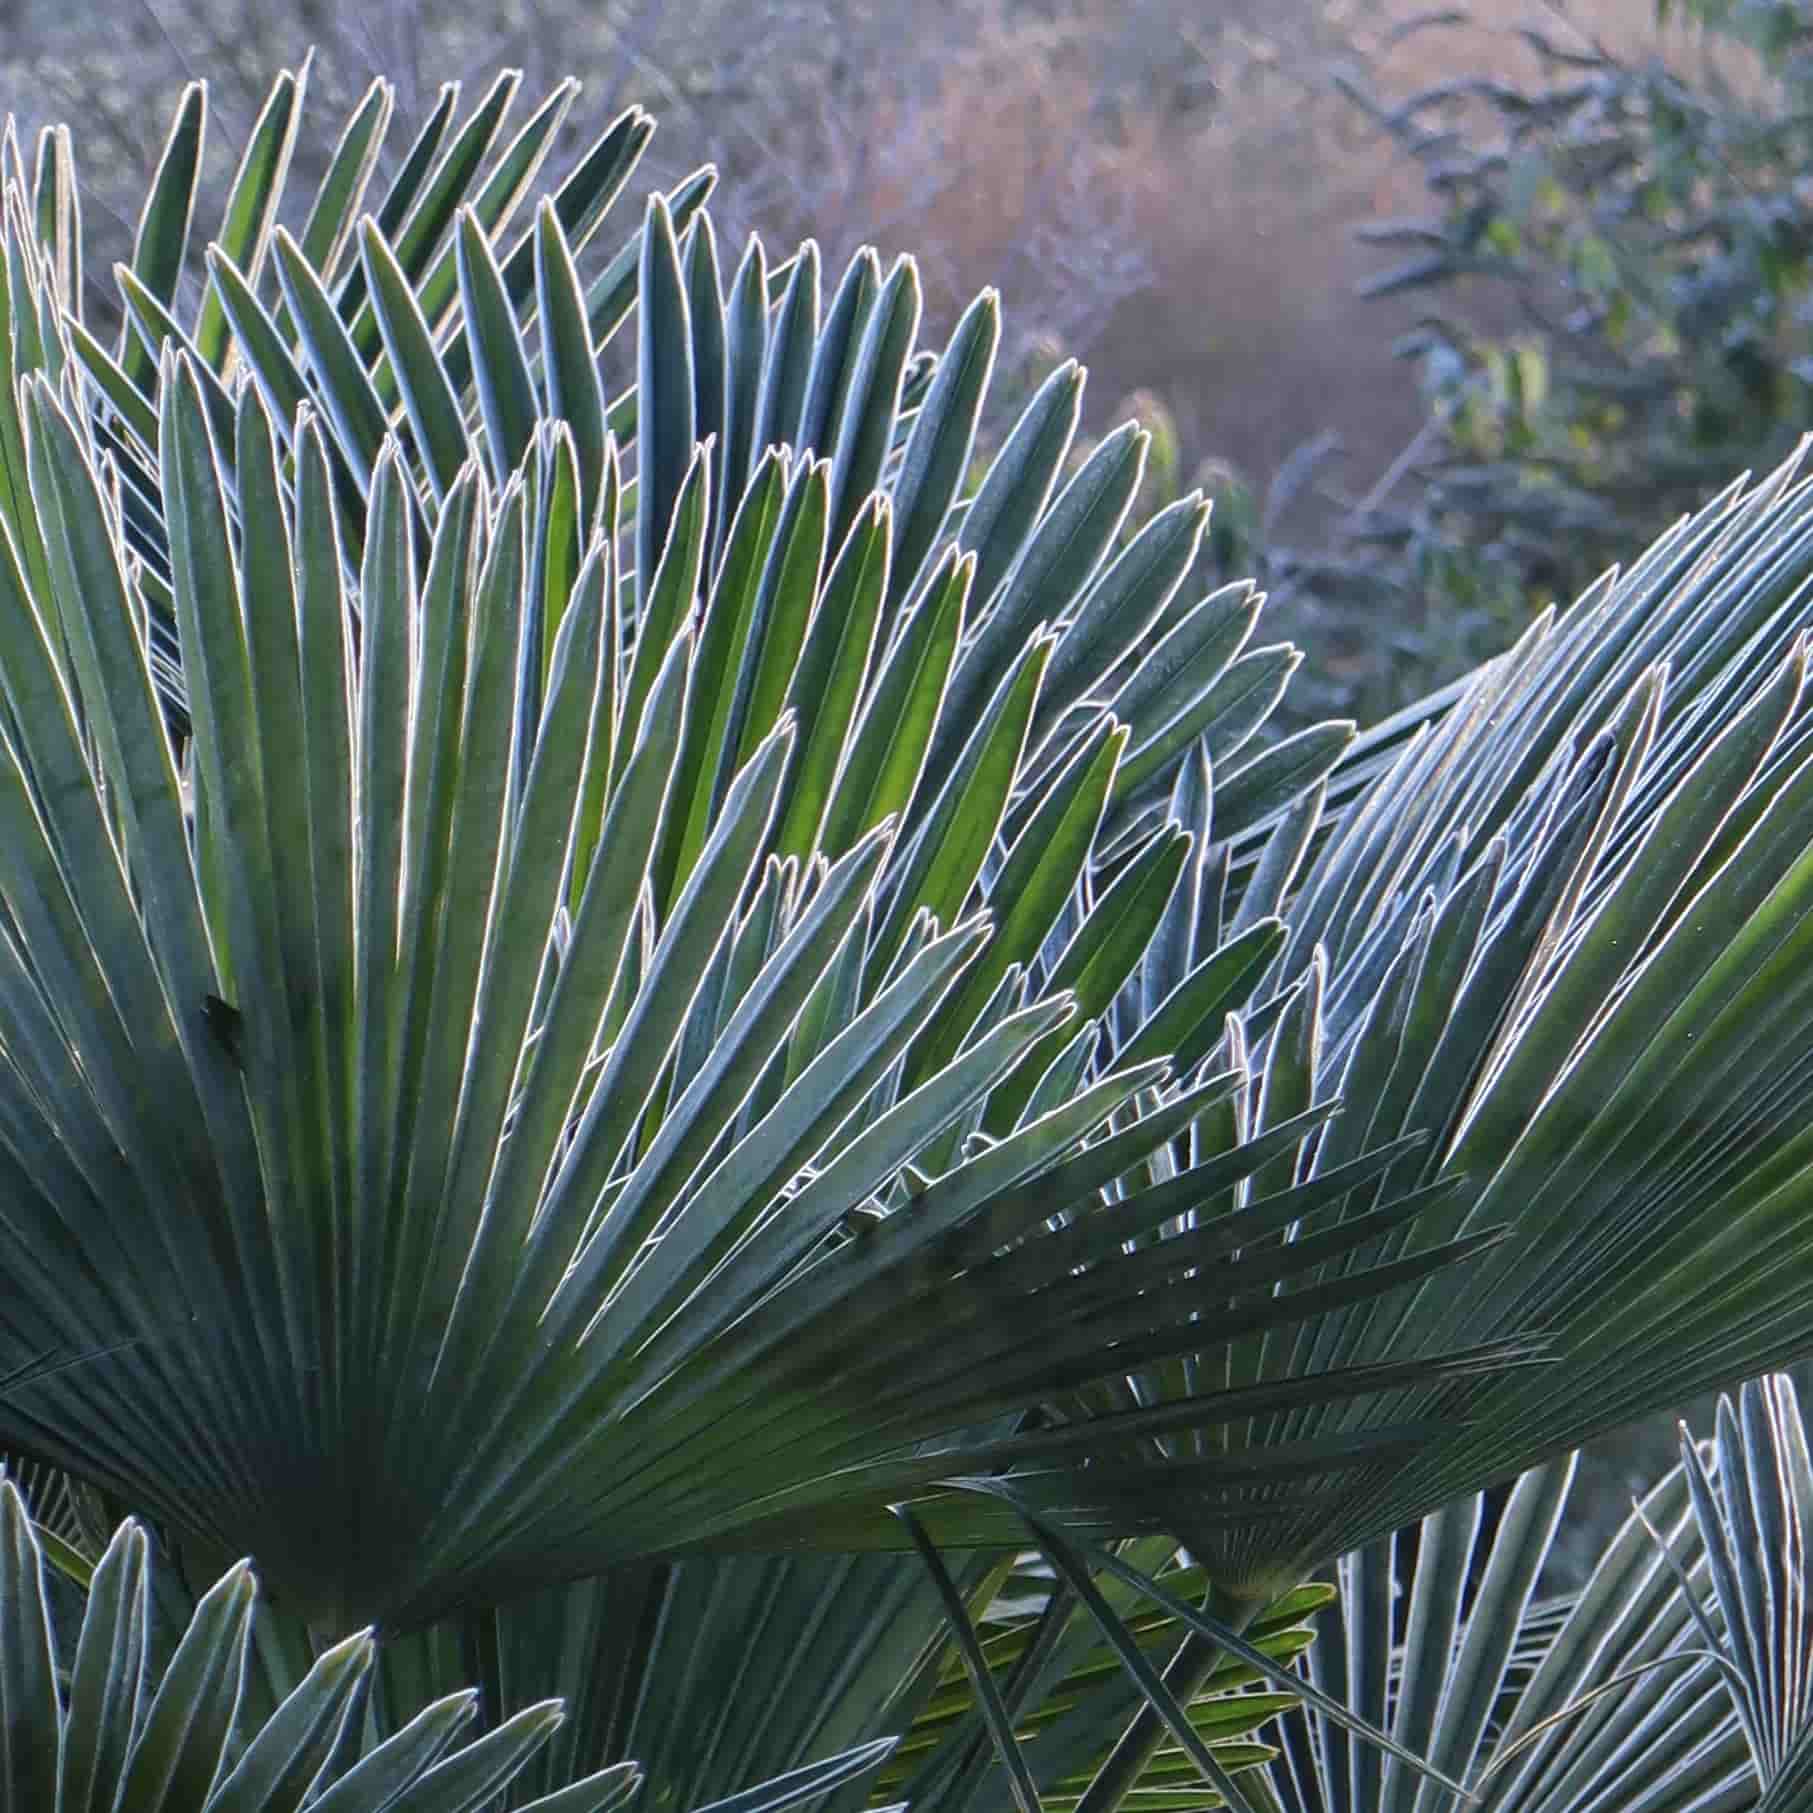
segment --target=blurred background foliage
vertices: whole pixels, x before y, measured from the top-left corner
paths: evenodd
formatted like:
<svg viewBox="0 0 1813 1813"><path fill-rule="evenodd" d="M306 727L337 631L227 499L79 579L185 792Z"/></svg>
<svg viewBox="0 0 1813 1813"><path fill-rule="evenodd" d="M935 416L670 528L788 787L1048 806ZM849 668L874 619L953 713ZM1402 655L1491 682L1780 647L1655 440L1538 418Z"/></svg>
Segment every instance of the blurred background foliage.
<svg viewBox="0 0 1813 1813"><path fill-rule="evenodd" d="M535 93L572 74L585 87L563 130L575 148L631 100L660 119L647 173L664 187L707 160L724 172L714 209L725 242L817 236L834 270L862 243L918 254L934 331L986 283L1002 290L1007 324L995 435L1064 357L1091 367L1086 422L1096 435L1132 414L1153 434L1144 497L1129 522L1198 487L1215 500L1203 585L1254 574L1272 595L1267 625L1313 651L1274 730L1333 714L1375 721L1502 648L1533 611L1568 598L1743 468L1767 469L1813 425L1813 0L1494 0L1434 13L1403 0L591 0L0 0L0 106L27 126L68 118L81 136L90 320L114 309L108 264L131 253L131 215L181 85L206 70L216 125L204 218L220 201L273 73L313 48L311 117L337 118L380 70L395 80L402 115L420 118L446 81L481 82L514 65ZM1576 1500L1602 1507L1564 1532L1553 1566L1576 1574L1670 1445L1662 1431L1637 1432L1585 1457ZM331 147L303 141L291 193L309 194Z"/></svg>
<svg viewBox="0 0 1813 1813"><path fill-rule="evenodd" d="M1134 413L1155 433L1148 506L1201 485L1218 503L1205 577L1258 574L1274 596L1272 622L1319 652L1292 699L1298 722L1332 712L1374 720L1500 648L1533 608L1568 597L1739 468L1770 465L1809 424L1813 57L1807 0L1493 0L1433 13L1409 0L946 0L910 7L861 0L0 0L0 104L26 121L79 120L91 237L90 308L110 307L109 258L130 252L129 212L180 84L206 68L216 104L215 183L223 189L273 70L315 48L311 87L327 118L385 70L406 116L424 113L444 83L522 66L532 91L574 74L585 89L564 130L577 145L629 100L657 113L656 179L716 162L721 233L819 238L832 269L864 242L918 254L934 324L992 283L1007 303L1002 416L1065 354L1090 365L1089 423L1099 432ZM328 147L300 144L301 175Z"/></svg>

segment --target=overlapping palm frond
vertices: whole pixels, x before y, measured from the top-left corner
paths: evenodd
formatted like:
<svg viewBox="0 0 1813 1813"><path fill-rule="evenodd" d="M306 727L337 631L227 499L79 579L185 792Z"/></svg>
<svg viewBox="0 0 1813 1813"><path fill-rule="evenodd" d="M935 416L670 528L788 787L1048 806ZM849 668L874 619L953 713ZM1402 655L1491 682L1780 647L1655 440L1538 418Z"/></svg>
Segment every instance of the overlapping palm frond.
<svg viewBox="0 0 1813 1813"><path fill-rule="evenodd" d="M1291 930L1250 1015L1280 1014L1262 1049L1269 1065L1294 1048L1300 1098L1339 1091L1345 1103L1296 1183L1415 1130L1430 1141L1384 1174L1382 1193L1449 1185L1453 1193L1412 1229L1355 1249L1370 1262L1406 1259L1435 1235L1504 1230L1478 1264L1385 1310L1345 1309L1265 1346L1259 1377L1362 1364L1457 1334L1541 1333L1557 1363L1508 1373L1488 1387L1460 1440L1428 1444L1370 1500L1348 1493L1340 1529L1279 1497L1278 1517L1192 1540L1222 1578L1275 1583L1312 1556L1339 1553L1429 1511L1479 1479L1501 1478L1642 1412L1804 1351L1813 1332L1805 1271L1810 1187L1802 1139L1809 1085L1802 992L1813 807L1804 665L1813 559L1813 491L1788 468L1754 490L1734 489L1557 622L1543 620L1407 751L1311 860L1284 911ZM1311 1425L1291 1412L1253 1436L1276 1442ZM1339 1213L1344 1225L1370 1206L1359 1193Z"/></svg>
<svg viewBox="0 0 1813 1813"><path fill-rule="evenodd" d="M1141 1688L1083 1608L1049 1567L1019 1566L977 1622L980 1649L1013 1722L1041 1807L1067 1812L1086 1785L1104 1747L1142 1703ZM946 1809L1003 1804L1009 1787L961 1660L953 1654L898 1749L877 1776L877 1793ZM1266 1728L1296 1697L1246 1664L1223 1656L1188 1709L1192 1727L1231 1775L1240 1776L1278 1755ZM1313 1584L1294 1591L1255 1619L1246 1636L1275 1663L1288 1662L1311 1642L1311 1616L1333 1596L1333 1589ZM1175 1805L1183 1795L1194 1805L1216 1805L1220 1797L1201 1783L1197 1762L1172 1740L1163 1745L1132 1792L1129 1804L1142 1813ZM1101 1590L1124 1619L1128 1633L1152 1662L1160 1661L1177 1640L1176 1622L1146 1606L1125 1582L1104 1580ZM1200 1601L1208 1583L1199 1569L1176 1564L1162 1539L1146 1539L1127 1553L1160 1574L1167 1590Z"/></svg>
<svg viewBox="0 0 1813 1813"><path fill-rule="evenodd" d="M559 346L578 316L557 213L543 211L536 248L544 420L515 436L508 289L471 214L461 217L455 276L479 380L457 470L418 463L436 420L417 386L396 436L348 457L363 402L317 275L279 238L285 310L310 340L315 403L296 412L254 327L230 392L171 327L137 407L81 328L12 393L29 536L11 564L10 739L23 863L13 871L17 1108L48 1130L16 1184L60 1221L49 1185L82 1193L75 1292L43 1278L12 1326L109 1340L113 1378L22 1399L8 1436L154 1513L185 1552L252 1550L273 1587L258 1694L275 1709L306 1670L308 1623L463 1621L388 1643L372 1697L388 1730L453 1680L481 1680L495 1718L560 1689L573 1716L518 1781L517 1801L610 1758L643 1757L669 1798L792 1772L875 1732L937 1648L944 1611L915 1561L667 1563L480 1609L538 1583L689 1549L900 1542L885 1504L906 1495L943 1541L1018 1543L1013 1510L943 1481L1016 1468L1048 1515L1068 1473L1087 1488L1064 1522L1116 1535L1165 1452L1091 1384L1146 1344L1198 1346L1181 1280L1213 1254L1172 1249L1102 1292L1123 1243L1058 1238L1142 1188L1150 1226L1297 1146L1328 1104L1242 1149L1223 1129L1188 1131L1241 1080L1205 1059L1279 929L1262 916L1222 938L1174 825L1098 855L1103 815L1158 790L1203 731L1219 752L1249 742L1290 665L1276 650L1241 671L1257 604L1228 592L1143 663L1126 663L1125 611L1149 623L1178 591L1203 524L1194 500L1110 558L1142 454L1129 434L1051 500L1077 408L1074 370L1043 398L953 547L946 530L996 332L992 301L977 306L920 406L889 491L869 501L867 457L753 461L738 505L689 428L659 533L647 529L665 442L642 411L633 517L610 434L594 441ZM973 574L992 562L1017 615L1083 594L1092 607L1061 639L997 614L995 651L957 653ZM422 355L400 253L369 226L363 265L398 372ZM753 1692L712 1711L733 1632L813 1714L757 1718ZM1220 1261L1245 1333L1303 1308L1267 1303L1277 1265ZM1279 1464L1320 1477L1403 1446L1415 1424ZM129 1257L97 1249L101 1182L146 1216ZM34 948L42 937L86 980L81 1024L64 1020ZM639 254L646 289L683 268L660 208ZM283 331L216 260L225 319ZM1468 1376L1517 1352L1458 1350L1419 1369L1429 1381ZM1125 730L1085 695L1114 664L1129 665ZM675 346L645 333L641 398L664 396ZM1165 1414L1186 1424L1237 1411L1185 1386ZM805 334L803 412L837 327ZM45 276L23 231L12 266L20 295ZM1293 778L1258 766L1248 814ZM1313 1386L1375 1392L1413 1369ZM1101 1445L1057 1427L1109 1416ZM890 308L916 313L905 265Z"/></svg>
<svg viewBox="0 0 1813 1813"><path fill-rule="evenodd" d="M1812 873L1802 674L1810 497L1790 473L1723 499L1449 701L1357 744L1345 723L1266 740L1296 652L1251 645L1261 600L1189 589L1207 508L1193 496L1129 533L1145 442L1129 427L1072 462L1082 374L1061 366L966 490L999 324L984 296L936 356L920 352L916 271L860 254L825 299L812 247L773 269L753 243L726 282L699 178L649 206L640 232L587 281L576 264L648 132L627 115L518 229L562 96L503 144L507 80L459 127L448 95L372 213L363 200L387 99L362 104L305 222L277 225L300 83L274 91L192 307L183 286L203 99L186 98L122 285L128 328L111 351L83 326L65 141L46 138L32 182L8 139L0 441L0 1142L4 1360L53 1348L99 1355L0 1401L0 1441L152 1515L179 1553L254 1554L272 1592L273 1707L322 1635L377 1621L398 1709L481 1677L502 1717L560 1666L598 1683L557 1766L657 1754L663 1794L695 1799L851 1744L934 1688L947 1613L982 1684L976 1585L1031 1537L1070 1596L1062 1631L1104 1644L1147 1700L1077 1801L1102 1813L1151 1781L1164 1732L1231 1806L1243 1792L1194 1727L1217 1666L1278 1667L1238 1633L1309 1566L1632 1415L1813 1346L1800 1144L1806 1016L1794 959ZM838 1636L808 1719L757 1718L726 1673L725 1628L807 1696L811 1616ZM977 1689L1015 1791L1038 1792L1007 1696ZM634 310L635 384L608 397L600 352ZM1152 1576L1183 1542L1206 1587L1184 1599ZM1152 1606L1187 1637L1163 1670L1145 1655ZM971 1756L937 1781L957 1806L986 1776ZM1081 1738L1045 1785L1064 1799L1086 1769Z"/></svg>
<svg viewBox="0 0 1813 1813"><path fill-rule="evenodd" d="M565 1714L513 1777L504 1804L522 1808L603 1767L628 1759L662 1805L778 1808L806 1798L843 1813L901 1803L953 1813L997 1803L1006 1792L1000 1759L976 1703L939 1594L917 1561L891 1555L709 1559L630 1566L379 1643L362 1702L368 1744L394 1737L426 1706L455 1694L471 1697L474 1733L558 1701ZM1045 1805L1063 1802L1139 1700L1139 1691L1087 1615L1038 1567L991 1553L954 1565L955 1584L1020 1736L1020 1748ZM1289 1663L1311 1639L1305 1619L1328 1593L1312 1586L1286 1596L1249 1630L1269 1673L1224 1661L1191 1705L1192 1724L1225 1768L1245 1774L1277 1753L1261 1730L1295 1697ZM321 1645L268 1593L254 1610L238 1702L241 1728L263 1725L306 1680ZM161 1553L152 1537L154 1587L146 1636L154 1670L163 1668L205 1595L193 1552ZM61 1618L81 1617L80 1593L107 1547L83 1528L74 1548L38 1532L55 1564L45 1577ZM1138 1608L1136 1593L1108 1583L1141 1647L1158 1651L1176 1639L1171 1621ZM1161 1799L1193 1776L1195 1764L1173 1746L1156 1757L1140 1796ZM1200 1592L1200 1575L1166 1562L1166 1539L1148 1539L1133 1551L1179 1592Z"/></svg>
<svg viewBox="0 0 1813 1813"><path fill-rule="evenodd" d="M91 1198L78 1277L21 1291L8 1313L19 1340L113 1346L112 1356L14 1395L17 1445L65 1461L197 1535L240 1538L326 1625L362 1612L398 1622L637 1556L805 1538L861 1547L890 1527L880 1506L978 1471L1018 1470L1027 1500L1088 1531L1121 1533L1149 1461L1110 1466L1096 1438L998 1425L1065 1391L1108 1440L1147 1412L1087 1399L1110 1339L1196 1345L1193 1301L1157 1290L1235 1245L1223 1234L1129 1255L1124 1240L1294 1150L1325 1109L1253 1139L1231 1128L1184 1177L1157 1176L1103 1236L1053 1215L1140 1171L1236 1087L1225 1070L1171 1092L1092 1145L1168 1068L1137 1056L1082 1077L1063 980L993 1022L954 983L987 936L975 919L941 930L959 826L935 807L892 874L888 818L805 866L772 843L797 735L777 693L690 849L672 795L717 669L681 629L655 675L635 737L614 719L614 591L605 540L544 619L536 586L563 468L528 472L494 501L470 469L415 572L406 481L393 456L379 472L354 614L343 591L326 457L306 423L293 507L255 390L237 402L238 511L220 478L199 385L169 361L161 468L194 733L180 775L155 706L106 497L75 425L39 381L25 385L33 486L51 555L48 598L11 566L12 859L1 887L12 913L14 1113L42 1118L16 1150L14 1230L68 1224L67 1190ZM1168 829L1147 840L1072 938L1116 994L1145 947L1123 922L1187 841ZM978 723L946 791L1011 775L1017 673ZM1297 1255L1227 1252L1217 1268L1255 1327L1302 1312L1263 1293ZM947 1487L924 1503L944 1540L1013 1541L1012 1513ZM885 1214L902 1165L995 1111L1001 1131ZM106 1201L135 1200L137 1312L110 1302ZM1345 1449L1277 1457L1282 1470L1322 1472L1402 1452L1410 1422ZM681 881L665 914L650 878L672 846ZM1295 1221L1327 1199L1325 1184L1263 1211ZM306 1508L292 1470L313 1453L324 1499ZM1422 1258L1355 1284L1363 1294L1421 1275ZM75 1433L105 1407L113 1431L91 1456ZM1310 1395L1375 1388L1367 1377L1305 1385ZM847 1218L873 1198L883 1217L859 1238ZM1219 1407L1183 1402L1162 1413L1188 1426ZM709 1429L710 1472L679 1462ZM85 1001L74 1027L54 987Z"/></svg>
<svg viewBox="0 0 1813 1813"><path fill-rule="evenodd" d="M1164 1678L1184 1695L1204 1676L1238 1606L1266 1600L1323 1558L1360 1548L1488 1480L1505 1478L1642 1413L1805 1352L1813 1335L1809 1264L1807 909L1813 902L1813 771L1804 670L1813 562L1813 492L1791 465L1752 490L1738 485L1557 621L1545 619L1428 725L1310 856L1281 906L1290 931L1246 1015L1267 1104L1339 1093L1345 1109L1287 1176L1299 1190L1395 1137L1431 1136L1338 1210L1327 1235L1283 1229L1287 1246L1358 1231L1394 1193L1450 1190L1412 1229L1368 1237L1313 1276L1336 1288L1352 1266L1409 1260L1434 1236L1503 1235L1475 1264L1386 1307L1336 1305L1290 1332L1261 1338L1238 1382L1252 1392L1325 1367L1348 1371L1479 1335L1540 1334L1555 1363L1503 1372L1470 1400L1463 1433L1419 1443L1401 1466L1354 1470L1336 1491L1301 1493L1281 1478L1256 1481L1235 1519L1216 1512L1192 1528L1185 1496L1170 1496L1165 1513L1225 1594L1224 1616L1179 1645ZM1367 1431L1390 1401L1262 1411L1229 1432L1226 1458ZM1085 1797L1085 1813L1115 1807L1160 1739L1161 1721L1151 1709L1135 1719ZM1314 800L1287 811L1272 835L1281 849L1313 843Z"/></svg>

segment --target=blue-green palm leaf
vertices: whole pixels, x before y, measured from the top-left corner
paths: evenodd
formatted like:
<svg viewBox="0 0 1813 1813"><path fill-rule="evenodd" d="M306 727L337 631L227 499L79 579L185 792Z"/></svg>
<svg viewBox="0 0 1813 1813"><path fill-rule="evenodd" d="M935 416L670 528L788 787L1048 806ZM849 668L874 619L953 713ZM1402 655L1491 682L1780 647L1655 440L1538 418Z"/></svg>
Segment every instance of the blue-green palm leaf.
<svg viewBox="0 0 1813 1813"><path fill-rule="evenodd" d="M992 297L959 325L944 378L915 377L916 277L855 267L826 313L741 308L724 393L760 397L773 332L800 335L801 449L694 452L716 279L707 239L676 237L696 194L652 206L630 260L641 295L634 479L582 373L621 316L572 264L637 138L509 243L513 151L484 176L507 87L417 158L338 264L273 226L216 249L206 333L171 318L163 251L128 281L157 367L120 374L65 320L69 349L12 348L15 491L0 559L11 859L3 877L12 1223L26 1249L56 1251L5 1311L15 1342L112 1350L86 1386L58 1374L20 1394L4 1435L220 1553L252 1552L283 1603L326 1632L374 1619L393 1630L618 1565L732 1549L902 1547L901 1498L941 1543L1013 1547L1034 1513L1094 1539L1166 1527L1160 1479L1236 1522L1270 1476L1320 1489L1395 1464L1521 1348L1417 1350L1392 1369L1295 1381L1288 1401L1400 1400L1364 1432L1220 1465L1200 1433L1251 1415L1235 1353L1336 1303L1396 1292L1479 1248L1473 1238L1326 1286L1327 1243L1266 1247L1259 1231L1318 1225L1384 1158L1293 1196L1288 1175L1335 1105L1307 1094L1255 1126L1244 1048L1222 1037L1283 931L1261 913L1227 939L1203 908L1190 767L1252 737L1251 689L1219 687L1253 628L1245 594L1210 599L1202 637L1142 655L1106 610L1150 623L1182 586L1204 514L1195 501L1114 554L1142 445L1127 435L1062 479L1078 374L1062 373L966 513L958 500L997 329ZM171 163L145 245L187 235ZM44 252L22 240L14 282L48 282ZM1226 1318L1206 1333L1199 1281L1212 1270Z"/></svg>

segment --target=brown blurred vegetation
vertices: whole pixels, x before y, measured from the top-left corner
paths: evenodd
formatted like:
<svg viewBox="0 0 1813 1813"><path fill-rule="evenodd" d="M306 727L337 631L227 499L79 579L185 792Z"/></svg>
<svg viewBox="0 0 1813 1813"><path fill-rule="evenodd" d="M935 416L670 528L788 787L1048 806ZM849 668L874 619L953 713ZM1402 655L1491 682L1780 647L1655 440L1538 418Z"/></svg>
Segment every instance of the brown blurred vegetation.
<svg viewBox="0 0 1813 1813"><path fill-rule="evenodd" d="M531 94L572 73L584 82L572 138L633 99L659 117L654 168L669 177L711 159L726 177L713 210L731 243L756 229L778 244L815 234L834 269L863 242L919 256L934 325L986 283L1003 290L1016 355L1052 339L1091 365L1090 417L1099 428L1136 389L1161 397L1175 421L1181 474L1213 458L1263 487L1294 448L1327 431L1345 451L1275 528L1301 536L1383 474L1423 420L1413 381L1389 348L1418 312L1413 301L1360 302L1353 285L1380 261L1352 235L1357 223L1418 206L1422 177L1334 84L1340 70L1359 66L1400 93L1480 70L1512 77L1519 50L1505 28L1526 20L1634 49L1655 39L1653 0L1483 0L1469 26L1414 29L1428 6L1402 0L1004 0L527 0L1 0L0 106L31 122L63 117L76 128L92 239L116 257L130 249L130 214L183 81L209 75L222 182L273 73L315 47L310 116L322 125L297 156L319 163L327 126L377 73L396 81L403 117L421 117L444 80L484 81L502 66L522 67ZM106 256L90 262L91 307L111 308Z"/></svg>

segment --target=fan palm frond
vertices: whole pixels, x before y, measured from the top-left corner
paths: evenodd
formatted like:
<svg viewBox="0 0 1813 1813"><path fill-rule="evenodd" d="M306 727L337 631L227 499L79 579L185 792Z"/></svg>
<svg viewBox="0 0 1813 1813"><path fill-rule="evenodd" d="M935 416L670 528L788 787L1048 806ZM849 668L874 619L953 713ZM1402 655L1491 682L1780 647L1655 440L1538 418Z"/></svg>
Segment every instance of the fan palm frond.
<svg viewBox="0 0 1813 1813"><path fill-rule="evenodd" d="M1132 1365L1202 1349L1197 1279L1215 1268L1233 1343L1466 1258L1476 1238L1297 1297L1278 1287L1327 1258L1324 1245L1264 1247L1261 1232L1317 1219L1394 1153L1208 1228L1199 1208L1292 1159L1334 1106L1307 1098L1259 1128L1224 1113L1248 1082L1238 1052L1211 1049L1282 932L1271 914L1206 926L1182 826L1129 816L1194 784L1184 758L1248 744L1290 664L1241 654L1257 608L1241 591L1214 597L1140 662L1132 642L1182 585L1205 513L1194 499L1112 554L1144 457L1137 433L1113 436L1059 489L1081 380L1063 369L953 520L996 331L992 298L969 314L915 409L905 408L917 280L858 260L819 327L804 253L771 319L803 348L751 349L752 374L804 370L763 419L829 454L722 460L714 390L699 441L709 230L681 245L657 201L637 251L642 310L633 513L610 430L585 410L587 326L556 204L527 240L541 372L516 311L528 303L476 206L420 233L369 223L338 295L278 228L273 264L317 409L276 363L284 328L215 260L225 337L161 335L152 441L129 449L131 406L15 349L21 453L43 564L9 548L8 754L18 843L7 877L19 1239L53 1239L74 1271L20 1296L12 1330L128 1341L84 1386L60 1375L18 1395L8 1436L219 1549L251 1548L280 1596L326 1631L371 1618L395 1629L621 1562L730 1549L902 1546L897 1499L942 1543L1014 1546L1028 1510L1090 1535L1163 1527L1150 1482L1191 1465L1237 1501L1261 1477L1322 1481L1393 1463L1437 1426L1433 1402L1524 1350L1458 1345L1387 1369L1293 1381L1292 1401L1396 1391L1407 1408L1367 1432L1226 1466L1167 1434L1246 1416L1255 1400L1173 1368L1143 1403L1111 1384ZM1248 765L1247 818L1301 787L1347 737ZM161 562L183 700L177 716L155 654ZM125 1250L99 1204L132 1200ZM410 403L393 427L380 360ZM20 282L51 280L22 236ZM1125 667L1114 714L1090 692ZM458 469L434 452L458 419ZM172 207L160 182L146 243Z"/></svg>
<svg viewBox="0 0 1813 1813"><path fill-rule="evenodd" d="M1341 1563L1338 1593L1306 1654L1310 1675L1325 1691L1470 1788L1473 1803L1493 1813L1581 1813L1610 1806L1633 1813L1701 1813L1798 1807L1804 1798L1810 1739L1807 1521L1813 1500L1806 1431L1790 1380L1776 1374L1719 1403L1713 1439L1698 1445L1683 1426L1680 1463L1638 1503L1575 1597L1546 1606L1532 1598L1567 1497L1572 1462L1535 1471L1520 1481L1488 1536L1478 1497L1446 1507L1423 1522L1415 1548L1391 1539ZM1315 1813L1364 1803L1386 1813L1431 1813L1464 1804L1439 1785L1352 1741L1315 1712L1281 1728L1286 1754L1273 1768L1273 1786L1289 1813Z"/></svg>
<svg viewBox="0 0 1813 1813"><path fill-rule="evenodd" d="M7 1711L0 1761L0 1789L9 1805L57 1810L119 1805L160 1813L296 1813L304 1804L350 1813L409 1805L430 1813L461 1813L483 1806L518 1773L561 1721L558 1702L531 1707L480 1736L470 1733L477 1695L453 1694L425 1707L386 1742L368 1747L360 1729L376 1649L369 1632L355 1633L323 1650L269 1719L253 1725L241 1717L242 1687L256 1609L256 1584L243 1563L206 1591L161 1669L151 1663L153 1570L146 1533L131 1520L119 1527L94 1570L72 1648L53 1624L41 1551L22 1499L10 1481L0 1481L0 1601L7 1641L0 1653L0 1685ZM641 1781L632 1765L620 1765L572 1783L560 1795L524 1803L525 1809L597 1812L626 1805ZM879 1757L841 1759L847 1768L872 1767Z"/></svg>

